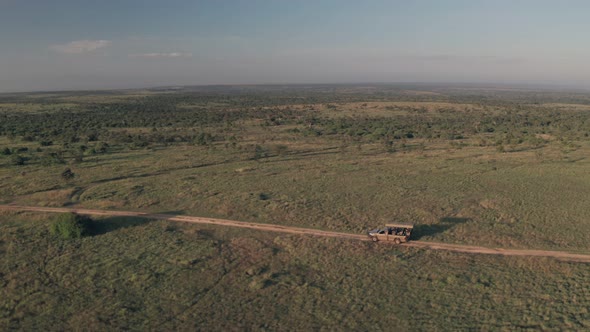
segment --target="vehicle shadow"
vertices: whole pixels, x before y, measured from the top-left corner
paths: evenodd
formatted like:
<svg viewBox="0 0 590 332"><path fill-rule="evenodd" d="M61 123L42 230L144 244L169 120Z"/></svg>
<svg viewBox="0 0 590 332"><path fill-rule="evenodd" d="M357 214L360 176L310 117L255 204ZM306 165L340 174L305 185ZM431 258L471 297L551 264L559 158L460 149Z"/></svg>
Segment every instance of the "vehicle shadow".
<svg viewBox="0 0 590 332"><path fill-rule="evenodd" d="M118 216L114 216L103 219L95 220L91 220L88 225L88 232L91 236L104 234L121 229L145 225L154 221L162 220L162 218L157 219L146 217ZM184 215L186 211L180 210L173 211L168 211L156 213L159 216L168 216L173 217L176 215Z"/></svg>
<svg viewBox="0 0 590 332"><path fill-rule="evenodd" d="M411 237L412 240L418 240L424 237L431 237L444 232L454 227L459 224L465 223L471 221L471 218L448 217L442 217L437 224L423 224L415 225L412 232Z"/></svg>
<svg viewBox="0 0 590 332"><path fill-rule="evenodd" d="M183 210L173 210L171 211L159 212L156 214L163 215L170 215L171 217L175 215L184 215L187 213Z"/></svg>
<svg viewBox="0 0 590 332"><path fill-rule="evenodd" d="M91 221L88 226L88 231L89 235L93 236L106 234L117 230L131 227L135 227L145 225L156 220L152 219L138 217L119 216L114 217L109 217L104 219L94 220Z"/></svg>

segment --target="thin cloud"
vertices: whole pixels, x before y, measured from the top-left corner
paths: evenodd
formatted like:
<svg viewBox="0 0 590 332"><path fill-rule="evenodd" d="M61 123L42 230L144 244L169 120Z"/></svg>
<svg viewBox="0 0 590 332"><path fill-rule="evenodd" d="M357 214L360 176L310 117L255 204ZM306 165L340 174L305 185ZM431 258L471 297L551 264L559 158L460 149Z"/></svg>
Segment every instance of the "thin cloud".
<svg viewBox="0 0 590 332"><path fill-rule="evenodd" d="M401 59L424 61L456 62L468 62L489 63L506 64L513 63L517 63L524 62L525 59L517 57L507 57L491 55L463 55L441 54L436 55L416 55L396 56Z"/></svg>
<svg viewBox="0 0 590 332"><path fill-rule="evenodd" d="M303 58L314 59L325 59L332 61L335 59L348 59L352 61L363 62L373 62L386 63L390 62L435 63L453 63L498 64L515 64L527 62L527 59L521 57L488 55L466 55L437 53L431 54L422 54L402 53L394 49L382 48L364 48L360 49L356 48L305 48L303 49L286 49L277 51L275 56L291 59L299 59Z"/></svg>
<svg viewBox="0 0 590 332"><path fill-rule="evenodd" d="M149 53L133 54L129 55L130 57L135 58L188 58L192 57L192 53L176 52L172 52L168 53Z"/></svg>
<svg viewBox="0 0 590 332"><path fill-rule="evenodd" d="M51 49L59 53L70 54L81 54L91 52L97 49L106 47L112 44L112 42L108 40L77 40L79 41L74 41L64 44L59 44L50 46Z"/></svg>

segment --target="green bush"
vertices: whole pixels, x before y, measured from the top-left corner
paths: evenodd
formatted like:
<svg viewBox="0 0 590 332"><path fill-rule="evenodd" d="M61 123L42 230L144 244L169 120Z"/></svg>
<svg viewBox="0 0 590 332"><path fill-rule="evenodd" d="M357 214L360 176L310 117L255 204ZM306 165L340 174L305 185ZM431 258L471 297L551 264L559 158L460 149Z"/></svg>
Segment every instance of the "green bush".
<svg viewBox="0 0 590 332"><path fill-rule="evenodd" d="M51 226L51 234L59 237L63 239L68 239L79 238L83 236L88 235L91 220L87 217L82 216L74 213L64 213L57 216L55 220Z"/></svg>
<svg viewBox="0 0 590 332"><path fill-rule="evenodd" d="M27 159L19 155L16 154L12 156L11 161L13 165L20 166L25 165Z"/></svg>

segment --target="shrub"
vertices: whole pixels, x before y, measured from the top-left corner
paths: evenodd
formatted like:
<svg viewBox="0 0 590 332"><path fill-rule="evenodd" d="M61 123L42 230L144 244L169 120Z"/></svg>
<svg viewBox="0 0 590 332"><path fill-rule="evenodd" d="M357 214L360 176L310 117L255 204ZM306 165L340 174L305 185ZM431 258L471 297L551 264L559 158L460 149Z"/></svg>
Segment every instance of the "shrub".
<svg viewBox="0 0 590 332"><path fill-rule="evenodd" d="M66 168L61 174L61 176L64 180L68 181L72 180L75 176L75 175L71 170L70 168Z"/></svg>
<svg viewBox="0 0 590 332"><path fill-rule="evenodd" d="M82 216L74 213L64 213L57 216L50 229L52 235L57 236L63 239L68 239L79 238L83 236L88 235L91 220L87 217Z"/></svg>
<svg viewBox="0 0 590 332"><path fill-rule="evenodd" d="M83 151L75 151L71 154L73 154L74 160L76 163L80 163L84 161L84 156Z"/></svg>
<svg viewBox="0 0 590 332"><path fill-rule="evenodd" d="M24 157L15 154L15 155L12 156L11 161L13 165L20 166L25 164L26 160Z"/></svg>
<svg viewBox="0 0 590 332"><path fill-rule="evenodd" d="M201 133L195 137L194 142L198 145L207 145L213 142L214 140L213 136L209 133Z"/></svg>
<svg viewBox="0 0 590 332"><path fill-rule="evenodd" d="M272 153L275 155L281 156L285 156L286 155L288 150L288 146L286 145L279 144L271 146Z"/></svg>
<svg viewBox="0 0 590 332"><path fill-rule="evenodd" d="M96 146L95 151L99 153L106 153L109 147L109 144L104 142L101 142Z"/></svg>
<svg viewBox="0 0 590 332"><path fill-rule="evenodd" d="M268 157L268 153L267 149L262 146L257 144L254 148L254 155L252 158L253 160L257 160L259 159Z"/></svg>
<svg viewBox="0 0 590 332"><path fill-rule="evenodd" d="M48 151L44 152L41 158L41 164L45 166L48 166L54 164L65 164L65 161L62 155L62 152L51 152Z"/></svg>

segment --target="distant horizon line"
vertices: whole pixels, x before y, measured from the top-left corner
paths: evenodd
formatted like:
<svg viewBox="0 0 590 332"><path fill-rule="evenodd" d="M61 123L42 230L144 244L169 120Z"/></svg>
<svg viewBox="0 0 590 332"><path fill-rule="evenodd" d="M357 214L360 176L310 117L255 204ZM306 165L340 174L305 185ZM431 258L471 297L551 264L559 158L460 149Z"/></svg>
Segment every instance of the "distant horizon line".
<svg viewBox="0 0 590 332"><path fill-rule="evenodd" d="M0 95L23 94L57 93L80 92L98 92L121 91L148 90L171 89L178 89L194 87L235 87L294 86L350 86L371 85L380 86L393 85L403 86L415 85L445 87L460 87L467 88L471 86L479 88L490 88L499 87L517 89L540 90L552 90L586 92L590 92L590 87L586 85L557 83L526 83L504 82L462 82L420 81L376 82L342 82L336 83L332 82L318 83L303 83L299 82L285 83L230 83L196 84L172 84L150 85L122 88L110 88L66 89L47 90L43 89L35 90L26 90L0 91Z"/></svg>

